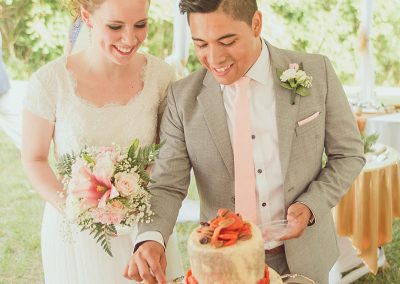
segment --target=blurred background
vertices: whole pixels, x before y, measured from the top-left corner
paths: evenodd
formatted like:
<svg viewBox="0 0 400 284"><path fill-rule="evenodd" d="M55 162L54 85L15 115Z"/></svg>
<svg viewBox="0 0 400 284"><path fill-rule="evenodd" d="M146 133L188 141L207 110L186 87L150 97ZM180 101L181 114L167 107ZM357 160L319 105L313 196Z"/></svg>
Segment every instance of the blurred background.
<svg viewBox="0 0 400 284"><path fill-rule="evenodd" d="M11 89L7 97L0 98L0 284L23 283L43 283L40 256L40 226L43 207L43 202L31 187L22 170L19 151L19 131L20 123L18 114L25 84L33 72L48 62L63 54L67 38L73 19L64 0L0 0L0 30L2 37L2 55L6 70L11 81ZM259 7L263 14L263 37L277 47L327 55L332 62L353 106L360 105L363 100L371 100L377 113L384 104L392 105L394 112L400 108L400 0L258 0ZM183 68L182 75L194 71L200 67L195 55L184 17L179 17L176 0L152 0L150 9L149 36L141 50L165 59L179 68ZM393 240L385 249L387 263L381 267L377 275L366 275L355 283L400 283L400 221L394 221ZM186 269L188 265L185 249L187 235L197 223L192 221L197 217L182 218L177 227L179 233L180 245ZM189 198L196 201L197 197L195 186L192 182ZM191 206L199 206L195 201ZM400 117L396 124L400 125Z"/></svg>

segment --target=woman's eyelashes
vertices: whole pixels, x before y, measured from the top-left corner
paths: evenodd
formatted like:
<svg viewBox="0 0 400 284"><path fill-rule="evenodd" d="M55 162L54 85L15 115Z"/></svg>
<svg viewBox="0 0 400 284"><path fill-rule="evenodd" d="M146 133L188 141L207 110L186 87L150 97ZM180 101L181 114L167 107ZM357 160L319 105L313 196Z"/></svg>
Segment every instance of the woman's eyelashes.
<svg viewBox="0 0 400 284"><path fill-rule="evenodd" d="M120 30L122 27L122 25L106 25L112 30Z"/></svg>
<svg viewBox="0 0 400 284"><path fill-rule="evenodd" d="M109 29L114 30L118 30L122 29L123 26L121 25L107 25ZM147 26L147 22L142 22L144 23L139 23L134 25L135 28L141 29L146 27Z"/></svg>

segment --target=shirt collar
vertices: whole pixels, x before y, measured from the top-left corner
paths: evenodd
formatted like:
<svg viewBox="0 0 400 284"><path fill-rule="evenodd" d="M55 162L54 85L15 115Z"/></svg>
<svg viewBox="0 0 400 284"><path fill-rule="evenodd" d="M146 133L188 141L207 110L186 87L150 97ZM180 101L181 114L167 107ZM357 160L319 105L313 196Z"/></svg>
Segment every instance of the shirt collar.
<svg viewBox="0 0 400 284"><path fill-rule="evenodd" d="M268 48L264 40L260 40L262 41L262 49L259 57L257 60L249 70L246 74L246 76L247 76L261 84L266 85L268 81L267 77L267 73L266 70L268 70L270 61L269 56Z"/></svg>
<svg viewBox="0 0 400 284"><path fill-rule="evenodd" d="M266 85L268 81L267 77L268 77L266 70L270 69L269 68L270 60L269 55L268 48L264 40L261 39L262 45L261 53L256 61L248 71L245 75L261 84ZM220 84L221 90L223 91L226 86L227 85Z"/></svg>

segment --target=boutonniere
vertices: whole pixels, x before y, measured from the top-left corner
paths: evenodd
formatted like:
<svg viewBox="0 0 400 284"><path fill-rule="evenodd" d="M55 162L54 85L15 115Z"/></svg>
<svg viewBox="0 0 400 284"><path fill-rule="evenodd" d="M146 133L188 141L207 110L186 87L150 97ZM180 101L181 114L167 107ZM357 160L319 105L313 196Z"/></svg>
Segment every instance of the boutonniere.
<svg viewBox="0 0 400 284"><path fill-rule="evenodd" d="M291 90L291 104L294 105L295 103L295 98L296 94L302 96L302 97L307 96L310 94L308 89L312 86L312 77L307 75L303 69L303 64L291 63L293 64L289 64L289 69L285 70L277 69L277 74L281 82L281 87Z"/></svg>

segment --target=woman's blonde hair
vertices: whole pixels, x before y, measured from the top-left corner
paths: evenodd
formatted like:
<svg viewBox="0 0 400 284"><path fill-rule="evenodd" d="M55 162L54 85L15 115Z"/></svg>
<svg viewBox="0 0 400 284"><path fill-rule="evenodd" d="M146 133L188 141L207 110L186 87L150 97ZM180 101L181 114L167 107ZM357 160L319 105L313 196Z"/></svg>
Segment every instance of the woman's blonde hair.
<svg viewBox="0 0 400 284"><path fill-rule="evenodd" d="M90 12L92 12L98 8L105 0L69 0L67 3L68 8L70 9L71 13L75 19L79 17L80 16L81 8L82 7L89 11Z"/></svg>
<svg viewBox="0 0 400 284"><path fill-rule="evenodd" d="M80 15L81 6L90 12L92 12L98 8L105 0L71 0L67 1L67 6L70 10L72 15L73 15L74 19L77 19ZM148 1L150 5L151 0L148 0Z"/></svg>

